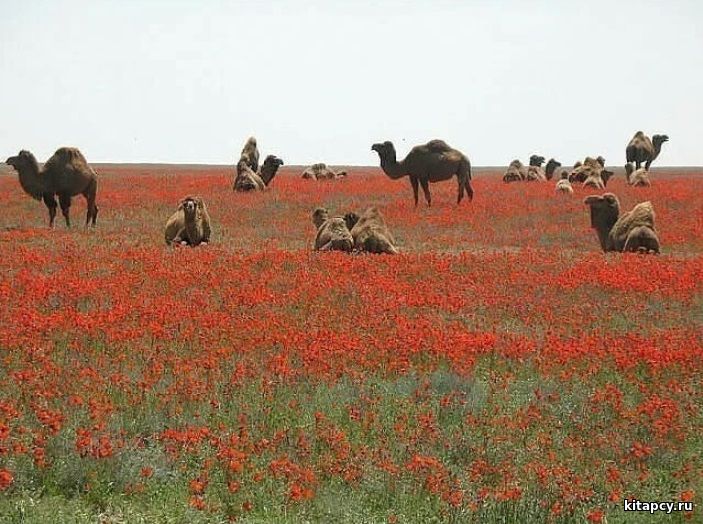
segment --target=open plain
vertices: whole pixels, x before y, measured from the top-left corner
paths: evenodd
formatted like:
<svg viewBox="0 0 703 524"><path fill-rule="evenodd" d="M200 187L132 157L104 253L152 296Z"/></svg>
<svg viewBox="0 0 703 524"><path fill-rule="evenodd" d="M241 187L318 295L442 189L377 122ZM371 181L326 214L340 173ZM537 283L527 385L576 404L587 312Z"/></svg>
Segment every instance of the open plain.
<svg viewBox="0 0 703 524"><path fill-rule="evenodd" d="M502 169L474 170L474 201L455 205L456 181L432 185L433 205L414 208L408 180L391 181L376 168L347 168L348 178L330 181L302 180L299 169L284 166L268 190L249 194L232 192L233 167L99 165L98 228L47 228L46 208L23 193L14 174L0 174L0 521L19 522L435 522L571 522L661 522L661 517L623 513L623 499L702 502L703 488L703 188L701 169L654 168L651 188L629 187L620 170L607 186L627 211L640 201L653 202L662 255L602 254L583 198L601 192L577 187L574 195L556 196L553 183L503 184ZM401 251L397 256L313 252L312 210L321 204L339 215L374 205L381 209ZM180 199L189 194L203 197L213 221L211 244L195 248L165 246L162 228ZM86 202L77 196L72 209L75 224L82 224ZM673 516L681 522L701 519L700 508Z"/></svg>

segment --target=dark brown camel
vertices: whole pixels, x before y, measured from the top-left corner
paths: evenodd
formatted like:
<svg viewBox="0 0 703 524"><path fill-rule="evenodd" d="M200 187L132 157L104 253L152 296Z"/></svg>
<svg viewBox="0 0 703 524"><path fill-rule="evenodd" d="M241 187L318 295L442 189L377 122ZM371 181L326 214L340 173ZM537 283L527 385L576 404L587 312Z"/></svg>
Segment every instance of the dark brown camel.
<svg viewBox="0 0 703 524"><path fill-rule="evenodd" d="M654 135L651 140L642 131L638 131L627 145L626 152L627 163L634 162L636 166L636 169L640 169L642 163L645 163L645 170L649 170L651 164L660 154L662 145L670 139L667 135Z"/></svg>
<svg viewBox="0 0 703 524"><path fill-rule="evenodd" d="M399 179L409 175L413 190L415 206L418 206L418 188L422 187L428 206L432 205L428 183L448 180L456 175L458 182L458 193L457 204L461 202L466 189L468 201L472 200L474 192L471 186L471 166L468 158L461 152L450 147L443 140L432 140L426 144L415 146L408 154L402 162L397 162L395 148L390 141L373 144L371 149L379 154L381 167L386 175L392 179Z"/></svg>
<svg viewBox="0 0 703 524"><path fill-rule="evenodd" d="M58 205L60 205L67 226L70 227L69 211L72 197L81 194L87 199L87 211L86 226L90 223L95 227L98 210L96 203L96 196L98 179L97 174L88 164L85 158L77 148L61 147L40 169L33 154L25 150L20 151L18 155L7 159L6 164L13 166L19 175L19 182L25 192L37 200L43 200L49 211L49 225L53 228ZM57 206L56 195L60 199Z"/></svg>

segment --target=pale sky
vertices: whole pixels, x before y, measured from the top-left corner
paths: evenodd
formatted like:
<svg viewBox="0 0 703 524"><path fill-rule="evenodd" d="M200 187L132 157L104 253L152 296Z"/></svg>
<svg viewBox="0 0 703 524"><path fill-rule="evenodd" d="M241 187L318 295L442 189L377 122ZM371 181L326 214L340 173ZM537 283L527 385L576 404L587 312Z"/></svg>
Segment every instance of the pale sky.
<svg viewBox="0 0 703 524"><path fill-rule="evenodd" d="M413 145L438 137L466 153L474 165L503 165L536 152L569 164L585 156L602 154L610 164L623 165L625 146L636 130L670 135L656 165L703 165L703 0L646 1L394 1L334 1L95 0L79 1L0 0L0 159L28 148L43 162L59 145L77 145L90 161L143 162L234 163L247 136L256 135L262 155L275 153L289 164L377 164L379 158L369 149L373 141L393 140L401 156Z"/></svg>

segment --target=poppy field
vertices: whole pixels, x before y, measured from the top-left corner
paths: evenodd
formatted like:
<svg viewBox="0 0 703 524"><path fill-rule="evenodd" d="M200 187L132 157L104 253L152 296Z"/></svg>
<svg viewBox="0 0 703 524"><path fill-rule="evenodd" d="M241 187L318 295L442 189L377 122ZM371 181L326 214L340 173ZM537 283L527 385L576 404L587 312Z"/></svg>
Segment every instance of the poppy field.
<svg viewBox="0 0 703 524"><path fill-rule="evenodd" d="M653 201L662 255L602 254L582 198L600 192L578 188L573 196L555 196L553 183L503 184L500 169L474 172L475 200L456 206L456 181L431 185L434 207L414 206L408 180L391 181L376 168L350 168L346 180L304 181L297 170L285 166L267 191L244 195L232 192L232 167L95 166L100 175L98 228L48 228L46 208L23 193L13 172L0 175L0 522L552 522L700 522L701 508L666 516L623 512L623 500L703 502L703 184L698 171L654 170L652 188L630 188L619 172L606 189L619 197L624 212L640 201ZM402 253L396 256L313 252L312 209L321 205L340 215L375 205L381 209ZM212 243L195 248L165 246L162 229L181 197L201 195L213 221ZM78 196L71 207L74 224L83 224L86 203Z"/></svg>

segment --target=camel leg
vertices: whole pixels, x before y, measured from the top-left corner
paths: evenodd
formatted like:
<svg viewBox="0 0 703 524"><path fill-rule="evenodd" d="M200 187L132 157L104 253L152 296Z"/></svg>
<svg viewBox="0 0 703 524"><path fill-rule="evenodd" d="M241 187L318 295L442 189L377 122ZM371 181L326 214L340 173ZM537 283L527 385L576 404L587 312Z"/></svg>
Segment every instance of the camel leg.
<svg viewBox="0 0 703 524"><path fill-rule="evenodd" d="M58 206L54 195L48 193L43 195L43 200L49 211L49 224L50 228L53 228Z"/></svg>
<svg viewBox="0 0 703 524"><path fill-rule="evenodd" d="M465 188L467 196L467 200L468 199L470 203L473 199L474 192L472 187L471 184L471 180L467 177L465 180Z"/></svg>
<svg viewBox="0 0 703 524"><path fill-rule="evenodd" d="M419 206L418 205L419 189L419 182L417 177L412 175L411 174L410 179L413 191L415 207Z"/></svg>
<svg viewBox="0 0 703 524"><path fill-rule="evenodd" d="M428 207L431 207L431 196L429 188L429 181L426 177L420 180L420 182L424 195L428 205Z"/></svg>
<svg viewBox="0 0 703 524"><path fill-rule="evenodd" d="M70 212L71 200L71 195L59 194L59 202L66 224L66 226L70 228L70 218L69 216Z"/></svg>
<svg viewBox="0 0 703 524"><path fill-rule="evenodd" d="M462 200L464 196L464 187L465 185L463 179L459 176L457 177L458 185L458 193L457 204L459 204Z"/></svg>
<svg viewBox="0 0 703 524"><path fill-rule="evenodd" d="M83 194L86 199L87 205L86 225L87 227L92 221L92 225L95 226L98 212L98 208L96 204L97 180L93 180L89 186Z"/></svg>

